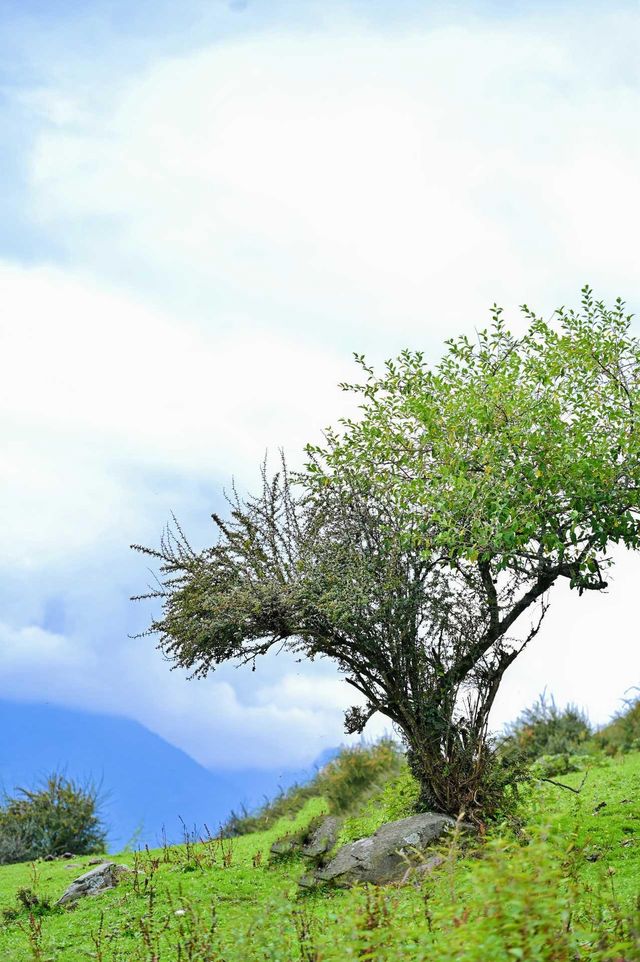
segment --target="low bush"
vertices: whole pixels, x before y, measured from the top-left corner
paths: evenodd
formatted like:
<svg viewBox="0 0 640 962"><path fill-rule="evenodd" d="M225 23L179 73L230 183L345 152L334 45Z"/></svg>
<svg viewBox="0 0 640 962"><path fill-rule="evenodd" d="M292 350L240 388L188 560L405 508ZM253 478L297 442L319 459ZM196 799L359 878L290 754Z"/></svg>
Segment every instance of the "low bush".
<svg viewBox="0 0 640 962"><path fill-rule="evenodd" d="M530 762L543 756L569 756L583 754L588 746L593 734L592 727L587 716L575 705L569 704L560 710L552 697L548 699L544 691L537 700L520 714L516 721L507 726L501 745L502 754L508 758L518 758Z"/></svg>
<svg viewBox="0 0 640 962"><path fill-rule="evenodd" d="M531 766L531 772L534 777L551 778L558 775L563 775L573 772L584 771L593 765L596 760L594 756L585 754L581 755L553 754L555 755L543 755L536 759Z"/></svg>
<svg viewBox="0 0 640 962"><path fill-rule="evenodd" d="M99 793L94 785L81 785L59 774L53 773L39 786L33 789L18 788L14 797L6 794L0 811L0 864L28 861L49 855L57 856L67 852L80 855L104 852L106 843L106 834L99 815Z"/></svg>
<svg viewBox="0 0 640 962"><path fill-rule="evenodd" d="M371 796L360 812L345 819L338 841L338 846L371 835L383 824L411 816L416 813L420 794L420 786L404 762L399 774L392 778Z"/></svg>

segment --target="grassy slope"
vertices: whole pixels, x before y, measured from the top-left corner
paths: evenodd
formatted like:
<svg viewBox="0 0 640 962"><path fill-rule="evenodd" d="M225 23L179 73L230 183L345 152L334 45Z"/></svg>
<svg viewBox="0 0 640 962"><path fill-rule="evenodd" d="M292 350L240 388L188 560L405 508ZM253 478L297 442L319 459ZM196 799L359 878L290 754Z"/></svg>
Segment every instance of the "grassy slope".
<svg viewBox="0 0 640 962"><path fill-rule="evenodd" d="M127 877L115 891L80 902L75 910L57 910L30 919L26 910L0 927L0 959L117 962L176 962L190 959L194 962L290 962L343 962L347 959L410 960L481 962L593 959L640 959L621 917L631 910L640 889L640 755L634 753L592 770L579 796L546 784L534 791L522 840L505 830L461 858L455 842L442 869L422 884L382 890L302 894L295 883L305 866L295 858L267 865L268 848L274 839L325 810L324 799L310 799L294 821L282 821L268 831L193 849L177 848L138 857L139 875ZM12 908L18 887L36 888L41 898L55 899L82 869L59 863L38 863L35 885L30 865L0 867L0 907ZM373 804L361 827L371 830L389 815L384 803ZM595 932L609 932L609 945L600 952ZM577 785L583 776L574 773L558 780ZM134 867L132 855L116 859Z"/></svg>

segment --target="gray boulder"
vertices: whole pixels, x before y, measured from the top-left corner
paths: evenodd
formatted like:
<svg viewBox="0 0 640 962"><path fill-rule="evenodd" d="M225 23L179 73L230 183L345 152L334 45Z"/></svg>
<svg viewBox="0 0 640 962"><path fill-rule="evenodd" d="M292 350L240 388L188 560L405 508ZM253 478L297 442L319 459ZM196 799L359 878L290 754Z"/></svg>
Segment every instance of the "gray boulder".
<svg viewBox="0 0 640 962"><path fill-rule="evenodd" d="M110 862L104 862L95 868L75 879L63 894L56 904L61 905L73 902L85 896L94 896L114 888L118 883L119 875L132 871L125 866Z"/></svg>
<svg viewBox="0 0 640 962"><path fill-rule="evenodd" d="M405 879L412 869L432 870L439 862L437 857L426 859L423 852L456 824L451 817L433 813L424 813L384 824L371 836L349 844L341 848L333 859L316 871L313 878L315 882L328 882L341 886L348 886L358 883L382 884ZM301 881L303 885L309 885L309 877Z"/></svg>

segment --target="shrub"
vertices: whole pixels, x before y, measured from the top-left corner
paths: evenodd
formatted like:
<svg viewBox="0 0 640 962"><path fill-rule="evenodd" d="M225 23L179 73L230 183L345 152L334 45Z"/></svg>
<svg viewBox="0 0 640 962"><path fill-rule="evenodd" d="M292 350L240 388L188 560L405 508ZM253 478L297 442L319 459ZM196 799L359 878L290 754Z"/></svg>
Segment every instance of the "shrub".
<svg viewBox="0 0 640 962"><path fill-rule="evenodd" d="M371 789L379 780L383 780L395 771L399 770L403 755L395 743L386 739L369 748L358 747L344 750L321 773L322 778L321 793L327 798L332 812L339 813L346 812L359 802L363 794Z"/></svg>
<svg viewBox="0 0 640 962"><path fill-rule="evenodd" d="M76 855L82 855L105 851L106 833L99 816L99 793L94 785L81 785L59 774L50 775L35 789L18 788L14 796L6 795L0 811L0 864L25 861L48 855L60 855L68 851Z"/></svg>
<svg viewBox="0 0 640 962"><path fill-rule="evenodd" d="M615 715L609 724L596 734L596 743L610 754L620 751L625 752L629 751L640 750L640 695L625 701L625 707Z"/></svg>
<svg viewBox="0 0 640 962"><path fill-rule="evenodd" d="M500 835L489 837L474 860L468 859L453 867L449 880L447 898L442 887L432 900L429 955L419 956L434 962L512 962L576 962L580 960L618 962L639 958L635 920L628 917L606 885L593 894L593 904L577 906L586 893L586 887L579 877L579 867L583 862L583 850L574 837L565 838L550 831L547 826L530 831L528 844Z"/></svg>
<svg viewBox="0 0 640 962"><path fill-rule="evenodd" d="M503 754L507 757L519 757L530 762L543 756L567 756L583 754L586 747L592 736L592 728L587 716L575 705L569 703L562 709L558 708L553 698L547 699L544 691L534 703L523 711L516 721L508 726L501 745Z"/></svg>
<svg viewBox="0 0 640 962"><path fill-rule="evenodd" d="M559 775L564 775L573 772L584 771L588 764L594 760L589 755L578 755L557 754L553 755L542 755L536 759L531 767L532 773L535 777L550 778Z"/></svg>

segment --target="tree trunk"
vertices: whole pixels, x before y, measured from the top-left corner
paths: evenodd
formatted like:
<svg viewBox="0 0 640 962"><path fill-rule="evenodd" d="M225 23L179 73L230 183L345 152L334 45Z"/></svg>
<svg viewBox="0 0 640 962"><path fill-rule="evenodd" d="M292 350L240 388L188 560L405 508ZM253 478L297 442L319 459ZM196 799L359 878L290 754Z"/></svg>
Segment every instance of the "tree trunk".
<svg viewBox="0 0 640 962"><path fill-rule="evenodd" d="M409 767L420 786L420 807L424 810L433 811L456 817L463 811L468 819L476 820L487 814L496 801L485 790L486 776L494 761L494 755L489 746L484 731L476 732L463 721L454 721L430 712L430 720L416 719L410 731L403 731Z"/></svg>

